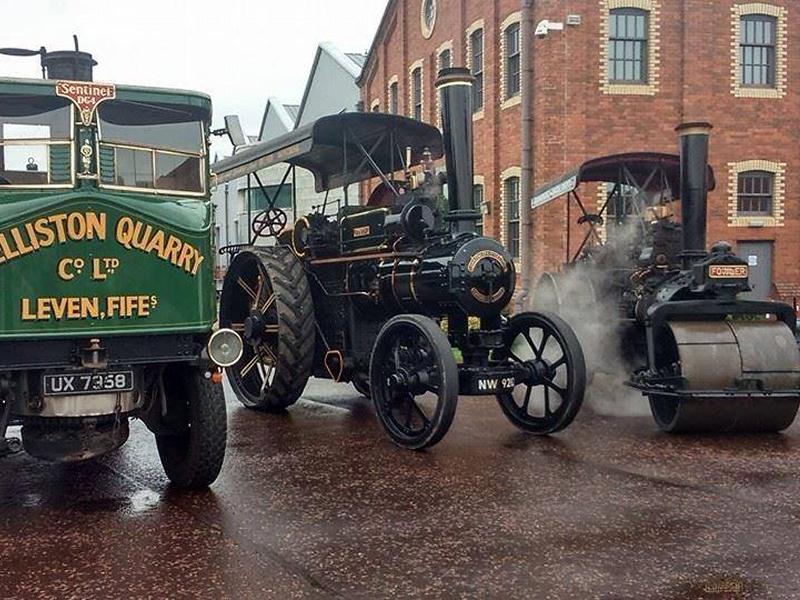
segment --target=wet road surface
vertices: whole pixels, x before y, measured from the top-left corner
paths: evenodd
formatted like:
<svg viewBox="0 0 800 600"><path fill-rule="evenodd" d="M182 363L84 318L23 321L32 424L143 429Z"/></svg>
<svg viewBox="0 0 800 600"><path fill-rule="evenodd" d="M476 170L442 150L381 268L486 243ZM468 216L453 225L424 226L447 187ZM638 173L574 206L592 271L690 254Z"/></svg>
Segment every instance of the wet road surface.
<svg viewBox="0 0 800 600"><path fill-rule="evenodd" d="M50 465L19 455L0 461L0 598L202 597L207 598L425 598L456 597L539 598L800 598L800 423L781 436L681 438L657 434L649 417L605 417L585 408L571 428L553 438L532 438L513 429L492 400L462 399L454 425L441 444L421 454L395 448L382 433L369 403L347 387L312 381L304 399L284 416L256 414L229 402L229 448L222 476L210 491L189 493L171 489L161 469L152 437L140 423L133 424L131 441L117 453L85 465Z"/></svg>

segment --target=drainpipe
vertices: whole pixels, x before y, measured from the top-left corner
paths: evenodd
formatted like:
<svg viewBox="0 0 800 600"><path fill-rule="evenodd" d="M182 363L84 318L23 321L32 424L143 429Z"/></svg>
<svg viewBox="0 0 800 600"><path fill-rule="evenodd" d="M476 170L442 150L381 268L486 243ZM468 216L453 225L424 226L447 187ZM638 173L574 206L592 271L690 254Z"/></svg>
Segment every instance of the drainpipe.
<svg viewBox="0 0 800 600"><path fill-rule="evenodd" d="M533 47L534 39L533 18L534 0L521 0L521 107L521 152L520 213L521 226L520 239L520 258L519 265L521 277L521 285L516 301L516 313L526 310L532 286L533 259L531 249L534 230L530 199L532 195L533 177L533 151L534 143L533 112L534 91L533 78L534 74L533 61Z"/></svg>

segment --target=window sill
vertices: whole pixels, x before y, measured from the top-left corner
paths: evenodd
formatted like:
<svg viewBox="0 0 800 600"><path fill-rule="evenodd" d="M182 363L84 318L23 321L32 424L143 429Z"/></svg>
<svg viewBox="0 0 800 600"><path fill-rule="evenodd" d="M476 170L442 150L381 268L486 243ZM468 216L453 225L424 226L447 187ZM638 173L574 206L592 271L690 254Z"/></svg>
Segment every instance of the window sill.
<svg viewBox="0 0 800 600"><path fill-rule="evenodd" d="M743 216L734 216L730 218L728 225L731 227L766 228L771 227L779 227L783 226L783 221L773 216L746 215L748 216L741 215Z"/></svg>
<svg viewBox="0 0 800 600"><path fill-rule="evenodd" d="M734 96L738 98L781 99L786 93L781 89L765 87L746 87L737 85L733 89Z"/></svg>
<svg viewBox="0 0 800 600"><path fill-rule="evenodd" d="M485 115L484 109L480 109L482 110L473 113L472 118L473 122L478 121L483 119Z"/></svg>
<svg viewBox="0 0 800 600"><path fill-rule="evenodd" d="M655 95L657 90L656 85L652 83L647 84L628 82L630 83L612 82L605 82L603 88L604 93L611 95L630 95L651 96Z"/></svg>
<svg viewBox="0 0 800 600"><path fill-rule="evenodd" d="M501 103L501 110L505 110L507 109L521 104L521 94L518 93L514 96L506 100Z"/></svg>

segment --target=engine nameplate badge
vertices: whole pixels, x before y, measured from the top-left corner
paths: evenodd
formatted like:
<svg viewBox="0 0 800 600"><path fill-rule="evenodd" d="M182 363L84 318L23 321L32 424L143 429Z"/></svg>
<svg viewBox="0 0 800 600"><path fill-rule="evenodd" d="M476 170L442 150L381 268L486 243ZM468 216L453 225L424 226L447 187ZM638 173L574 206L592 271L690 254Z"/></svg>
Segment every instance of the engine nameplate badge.
<svg viewBox="0 0 800 600"><path fill-rule="evenodd" d="M747 265L711 265L709 268L709 277L713 279L744 279L749 277L749 269Z"/></svg>

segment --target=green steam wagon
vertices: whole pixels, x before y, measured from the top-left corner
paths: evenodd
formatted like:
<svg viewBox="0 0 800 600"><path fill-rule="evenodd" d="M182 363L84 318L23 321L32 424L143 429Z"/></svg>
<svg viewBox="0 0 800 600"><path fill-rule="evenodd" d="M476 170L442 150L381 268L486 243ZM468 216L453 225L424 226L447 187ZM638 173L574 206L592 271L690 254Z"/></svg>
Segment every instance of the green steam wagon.
<svg viewBox="0 0 800 600"><path fill-rule="evenodd" d="M30 455L53 461L85 460L118 448L128 439L130 418L139 417L155 435L162 464L173 483L190 488L208 485L217 477L225 454L226 412L219 369L237 356L242 344L238 334L224 330L212 333L216 310L213 278L212 213L209 195L208 137L211 114L211 100L201 93L92 83L92 55L78 51L49 53L40 50L45 80L0 79L0 396L0 456L18 448L18 441L4 439L9 426L21 425L22 447ZM3 49L2 53L18 55L26 51Z"/></svg>

